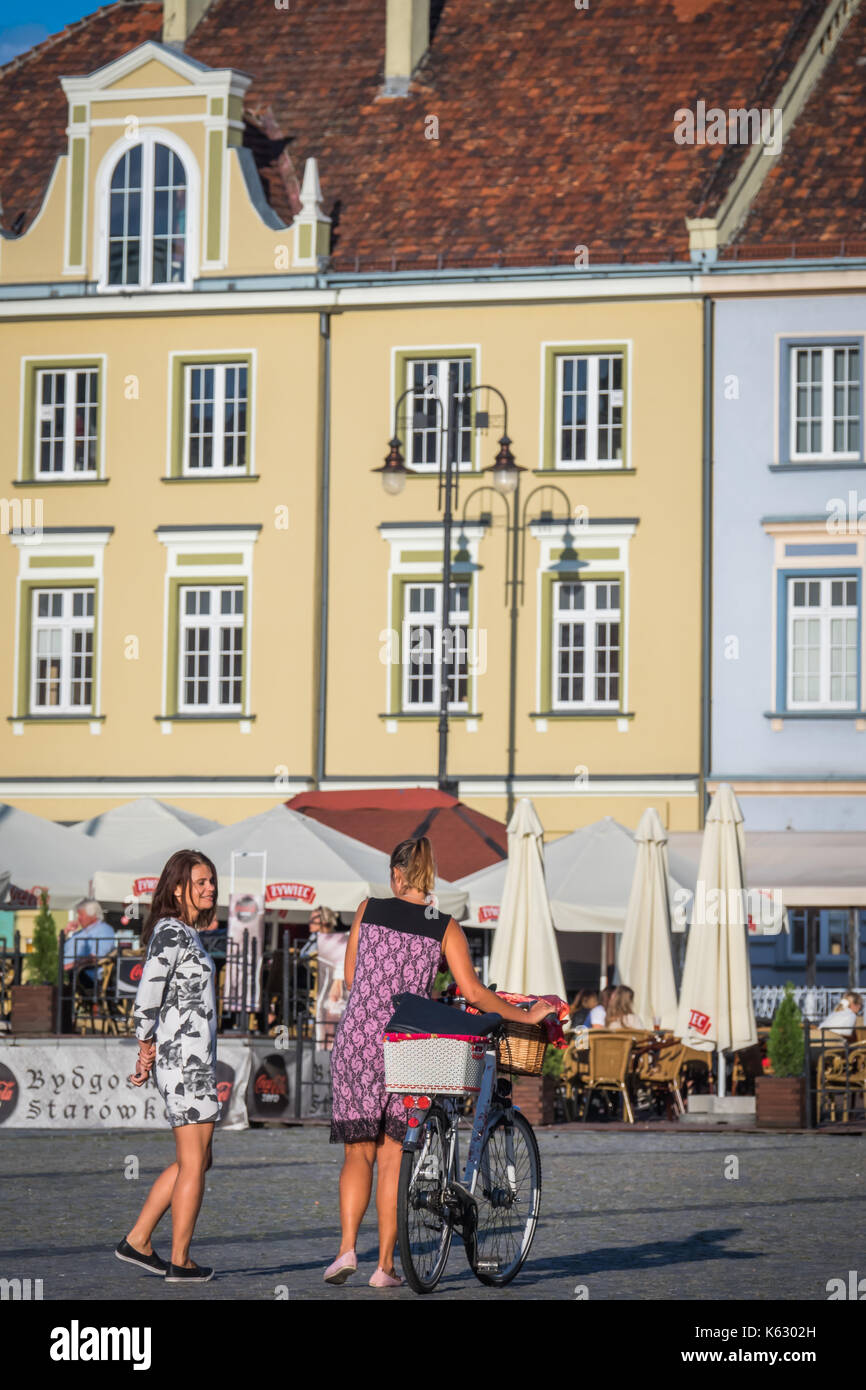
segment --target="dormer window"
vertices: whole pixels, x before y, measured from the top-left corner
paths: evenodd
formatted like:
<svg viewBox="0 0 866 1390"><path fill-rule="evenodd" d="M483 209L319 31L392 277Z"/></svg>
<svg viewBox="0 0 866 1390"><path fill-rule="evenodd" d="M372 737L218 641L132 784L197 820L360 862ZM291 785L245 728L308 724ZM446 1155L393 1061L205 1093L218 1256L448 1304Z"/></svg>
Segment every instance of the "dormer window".
<svg viewBox="0 0 866 1390"><path fill-rule="evenodd" d="M162 133L147 133L116 156L110 163L104 195L106 228L102 286L107 289L189 287L192 276L192 253L187 209L193 206L190 183L191 156L185 159L172 138Z"/></svg>

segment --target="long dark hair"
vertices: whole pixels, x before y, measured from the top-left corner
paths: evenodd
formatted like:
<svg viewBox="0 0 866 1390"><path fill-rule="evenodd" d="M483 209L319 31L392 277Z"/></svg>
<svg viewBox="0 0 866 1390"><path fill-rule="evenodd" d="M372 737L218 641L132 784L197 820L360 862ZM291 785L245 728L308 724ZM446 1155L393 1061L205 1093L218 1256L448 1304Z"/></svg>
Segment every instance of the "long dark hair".
<svg viewBox="0 0 866 1390"><path fill-rule="evenodd" d="M435 866L431 842L425 835L417 839L407 839L399 843L392 852L390 858L390 869L400 868L408 886L426 894L432 893L435 882Z"/></svg>
<svg viewBox="0 0 866 1390"><path fill-rule="evenodd" d="M206 911L198 914L195 922L190 924L199 929L205 929L211 926L216 915L218 891L217 873L214 864L205 854L197 850L186 849L175 852L166 862L153 895L149 914L141 934L142 945L147 945L158 921L167 917L176 918L184 908L188 893L191 899L192 869L198 865L206 866L212 874L215 892L213 906ZM181 886L181 906L179 907L175 892L177 886Z"/></svg>

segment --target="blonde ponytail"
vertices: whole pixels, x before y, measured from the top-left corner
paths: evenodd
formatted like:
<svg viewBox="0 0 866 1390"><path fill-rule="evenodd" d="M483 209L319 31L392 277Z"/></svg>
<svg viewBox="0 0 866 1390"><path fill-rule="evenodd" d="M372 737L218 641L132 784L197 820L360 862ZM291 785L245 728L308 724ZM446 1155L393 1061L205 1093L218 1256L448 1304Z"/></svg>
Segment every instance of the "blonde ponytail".
<svg viewBox="0 0 866 1390"><path fill-rule="evenodd" d="M390 857L390 868L400 868L408 886L427 895L433 891L435 880L435 865L431 842L425 835L417 839L406 839L396 846Z"/></svg>

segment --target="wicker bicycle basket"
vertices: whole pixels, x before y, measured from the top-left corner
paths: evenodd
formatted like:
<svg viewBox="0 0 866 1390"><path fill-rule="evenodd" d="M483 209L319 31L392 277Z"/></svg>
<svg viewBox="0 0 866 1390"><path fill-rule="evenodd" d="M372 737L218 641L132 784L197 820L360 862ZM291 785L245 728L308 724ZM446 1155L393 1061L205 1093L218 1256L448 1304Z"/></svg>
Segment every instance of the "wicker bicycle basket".
<svg viewBox="0 0 866 1390"><path fill-rule="evenodd" d="M499 1069L513 1074L537 1076L541 1074L547 1043L546 1033L541 1024L519 1023L508 1021L505 1036L498 1041L497 1050Z"/></svg>

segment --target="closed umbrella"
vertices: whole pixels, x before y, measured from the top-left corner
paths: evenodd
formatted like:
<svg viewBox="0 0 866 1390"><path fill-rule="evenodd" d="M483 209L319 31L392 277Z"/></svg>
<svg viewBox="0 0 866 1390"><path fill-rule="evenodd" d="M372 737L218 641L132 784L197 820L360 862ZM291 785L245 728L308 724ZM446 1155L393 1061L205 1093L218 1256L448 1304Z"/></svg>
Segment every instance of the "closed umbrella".
<svg viewBox="0 0 866 1390"><path fill-rule="evenodd" d="M677 1016L677 999L669 935L671 930L667 852L667 836L657 812L650 807L643 813L635 834L637 856L618 954L618 979L634 990L635 1012L647 1024L658 1023L662 1028L674 1029Z"/></svg>
<svg viewBox="0 0 866 1390"><path fill-rule="evenodd" d="M490 977L500 990L524 994L565 996L564 982L545 881L543 847L543 828L530 799L520 798L508 826L508 860L505 882L490 961Z"/></svg>
<svg viewBox="0 0 866 1390"><path fill-rule="evenodd" d="M676 1030L688 1045L704 1050L715 1046L719 1053L719 1093L724 1096L724 1052L733 1051L755 1044L757 1037L752 998L750 966L746 927L743 816L731 786L721 783L712 801L706 820L680 997Z"/></svg>

